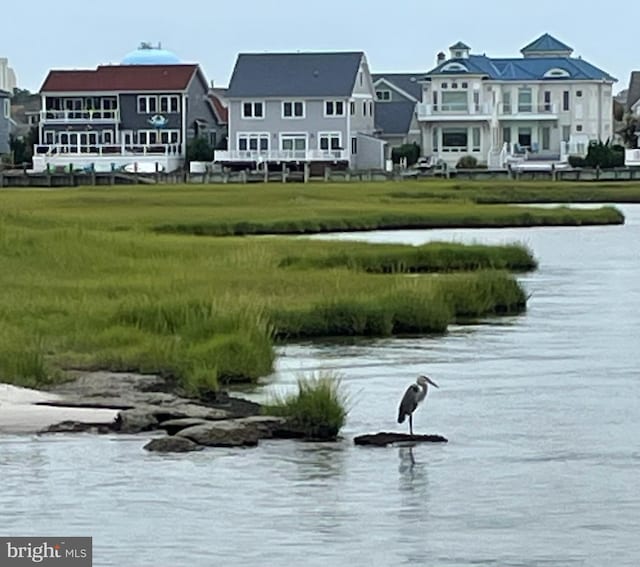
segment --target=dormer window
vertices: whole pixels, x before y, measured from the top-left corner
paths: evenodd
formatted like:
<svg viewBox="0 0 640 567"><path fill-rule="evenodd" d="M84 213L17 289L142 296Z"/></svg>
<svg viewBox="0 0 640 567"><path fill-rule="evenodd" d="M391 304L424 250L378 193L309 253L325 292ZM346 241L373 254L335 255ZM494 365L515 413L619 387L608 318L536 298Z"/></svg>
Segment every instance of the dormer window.
<svg viewBox="0 0 640 567"><path fill-rule="evenodd" d="M567 70L560 68L552 68L544 74L545 79L546 78L567 78L571 76L569 72Z"/></svg>
<svg viewBox="0 0 640 567"><path fill-rule="evenodd" d="M443 72L460 72L464 73L468 72L468 70L466 66L460 63L454 62L452 62L447 64L440 70Z"/></svg>
<svg viewBox="0 0 640 567"><path fill-rule="evenodd" d="M376 97L378 101L382 102L386 102L391 101L391 91L389 90L377 90L376 93Z"/></svg>

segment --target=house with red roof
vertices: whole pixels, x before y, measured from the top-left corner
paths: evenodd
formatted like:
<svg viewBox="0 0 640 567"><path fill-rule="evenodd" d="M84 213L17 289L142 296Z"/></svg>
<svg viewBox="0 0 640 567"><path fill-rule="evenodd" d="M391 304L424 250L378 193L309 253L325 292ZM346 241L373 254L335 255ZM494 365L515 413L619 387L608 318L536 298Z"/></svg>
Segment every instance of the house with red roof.
<svg viewBox="0 0 640 567"><path fill-rule="evenodd" d="M189 141L202 136L215 148L226 134L226 110L218 98L211 93L206 78L198 64L183 64L174 54L159 47L143 44L140 48L126 56L120 65L102 65L90 70L51 70L41 88L42 108L39 129L39 144L35 147L33 163L35 171L62 168L109 171L121 169L144 172L177 170L184 165Z"/></svg>

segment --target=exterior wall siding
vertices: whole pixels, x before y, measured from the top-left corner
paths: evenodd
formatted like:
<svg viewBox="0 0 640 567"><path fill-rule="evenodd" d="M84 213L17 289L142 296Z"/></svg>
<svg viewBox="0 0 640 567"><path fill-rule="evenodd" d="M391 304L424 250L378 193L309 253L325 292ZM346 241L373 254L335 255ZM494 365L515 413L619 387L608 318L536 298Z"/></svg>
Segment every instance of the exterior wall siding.
<svg viewBox="0 0 640 567"><path fill-rule="evenodd" d="M347 99L335 99L343 102L346 115L338 117L329 117L324 115L326 101L322 99L310 99L302 100L305 104L305 113L304 118L282 118L282 103L291 100L299 101L302 99L254 99L238 100L232 99L229 103L229 150L238 150L238 133L269 133L269 150L277 150L281 148L280 141L281 134L307 134L307 149L319 149L319 133L340 133L343 148L348 149L347 126L349 103ZM264 117L260 119L247 119L242 117L242 106L244 102L264 102Z"/></svg>
<svg viewBox="0 0 640 567"><path fill-rule="evenodd" d="M193 138L196 133L196 120L200 123L205 125L205 131L198 129L198 135L202 135L209 138L210 141L215 138L216 143L223 138L227 130L218 124L213 109L207 99L209 89L207 84L202 81L198 74L193 79L188 89L187 94L188 99L186 123L187 129L187 139Z"/></svg>
<svg viewBox="0 0 640 567"><path fill-rule="evenodd" d="M361 135L357 137L358 151L354 161L357 169L365 170L370 169L380 169L384 167L385 149L385 145L383 140L374 138L366 135Z"/></svg>

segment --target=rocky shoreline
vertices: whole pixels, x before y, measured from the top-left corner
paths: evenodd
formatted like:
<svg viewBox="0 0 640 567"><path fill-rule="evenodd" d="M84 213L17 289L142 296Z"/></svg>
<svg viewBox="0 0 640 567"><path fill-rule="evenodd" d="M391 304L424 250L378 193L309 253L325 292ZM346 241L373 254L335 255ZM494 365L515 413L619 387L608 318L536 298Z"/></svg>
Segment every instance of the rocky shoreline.
<svg viewBox="0 0 640 567"><path fill-rule="evenodd" d="M288 439L302 439L305 435L284 418L263 415L259 404L220 392L203 399L196 399L185 396L168 380L159 376L130 373L96 372L78 373L69 381L49 388L45 391L32 391L14 388L12 394L14 399L19 392L29 392L21 404L11 400L15 414L31 412L32 432L41 434L81 432L135 434L144 432L163 431L167 436L153 439L145 445L145 450L161 452L180 452L200 450L206 447L256 447L261 439L273 438ZM43 419L33 419L34 415L51 421L45 427L38 427ZM78 415L58 422L52 420L59 416ZM0 402L0 413L9 404ZM27 424L22 432L30 432ZM0 432L3 424L0 420Z"/></svg>

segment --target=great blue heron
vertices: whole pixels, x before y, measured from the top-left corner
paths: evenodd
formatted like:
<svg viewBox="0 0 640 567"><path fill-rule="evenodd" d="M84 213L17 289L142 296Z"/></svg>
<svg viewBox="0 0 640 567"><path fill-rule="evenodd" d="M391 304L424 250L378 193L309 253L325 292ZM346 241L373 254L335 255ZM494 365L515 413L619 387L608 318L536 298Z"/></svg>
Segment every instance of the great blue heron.
<svg viewBox="0 0 640 567"><path fill-rule="evenodd" d="M426 398L428 389L428 384L430 384L437 388L439 387L428 376L419 376L414 384L410 385L406 391L399 405L398 419L398 423L403 423L407 415L409 419L410 435L413 436L412 419L412 415L420 403Z"/></svg>

